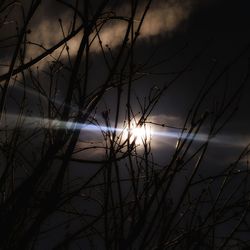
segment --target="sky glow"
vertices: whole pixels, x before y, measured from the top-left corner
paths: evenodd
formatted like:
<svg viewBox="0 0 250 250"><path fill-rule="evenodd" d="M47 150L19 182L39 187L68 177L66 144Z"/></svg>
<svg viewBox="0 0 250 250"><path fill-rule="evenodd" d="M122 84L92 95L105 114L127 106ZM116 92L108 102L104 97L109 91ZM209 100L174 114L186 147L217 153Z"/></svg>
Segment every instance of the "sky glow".
<svg viewBox="0 0 250 250"><path fill-rule="evenodd" d="M130 128L123 126L116 127L86 123L84 124L71 121L64 122L64 121L48 119L47 118L33 117L25 116L22 129L40 128L53 129L75 129L90 133L93 140L96 138L100 138L100 135L108 135L109 134L111 138L115 132L117 139L122 137L122 141L130 140L130 143L134 143L138 146L144 143L151 143L155 147L159 147L155 141L161 139L167 143L167 138L172 139L178 139L181 137L182 139L193 140L197 142L206 142L209 136L205 133L199 133L195 135L184 131L181 135L181 129L175 130L177 129L165 128L163 129L158 126L150 124L150 127L147 123L141 126L135 126L135 124L131 122ZM220 134L213 138L212 138L210 142L216 144L226 147L241 147L246 144L246 141L250 139L248 135L243 137L236 135ZM14 126L13 120L17 119L17 115L12 114L7 115L8 125L9 123L8 130L11 126L11 124ZM5 128L0 125L0 127L3 131Z"/></svg>

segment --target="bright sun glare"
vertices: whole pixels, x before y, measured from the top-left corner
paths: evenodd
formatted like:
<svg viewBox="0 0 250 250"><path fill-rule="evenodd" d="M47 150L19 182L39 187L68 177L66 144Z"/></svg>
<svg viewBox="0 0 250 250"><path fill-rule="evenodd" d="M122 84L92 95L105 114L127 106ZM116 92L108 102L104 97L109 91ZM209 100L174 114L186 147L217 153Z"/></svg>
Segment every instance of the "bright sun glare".
<svg viewBox="0 0 250 250"><path fill-rule="evenodd" d="M151 127L150 127L145 124L143 126L139 127L135 127L135 125L131 125L130 132L130 141L135 141L136 144L140 144L146 141L149 142L151 138L152 132ZM128 138L129 134L129 129L127 128L124 135L126 139Z"/></svg>

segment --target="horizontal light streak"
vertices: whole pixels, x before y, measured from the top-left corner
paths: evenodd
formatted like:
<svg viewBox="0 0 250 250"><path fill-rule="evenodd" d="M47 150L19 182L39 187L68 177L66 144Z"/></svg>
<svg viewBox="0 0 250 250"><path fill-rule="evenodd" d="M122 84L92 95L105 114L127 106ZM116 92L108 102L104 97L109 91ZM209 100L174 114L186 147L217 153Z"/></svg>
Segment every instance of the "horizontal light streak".
<svg viewBox="0 0 250 250"><path fill-rule="evenodd" d="M99 125L87 123L84 124L76 122L70 121L61 121L56 119L52 119L37 117L24 116L20 119L24 119L22 123L21 128L25 129L34 128L38 127L48 129L78 129L83 131L87 131L97 133L117 133L125 139L128 137L128 128L115 127L111 127L103 125ZM154 138L165 138L180 139L180 135L182 139L192 140L200 142L206 142L208 139L208 135L204 133L193 134L189 134L186 132L182 133L168 130L169 131L157 131L155 125L153 129L150 125L150 132L145 132L149 138L146 140L154 140ZM217 144L221 144L225 146L232 146L243 147L246 143L246 141L250 138L245 136L243 141L241 136L230 135L223 135L221 134L211 139L211 142ZM0 124L0 128L3 132L3 130L14 129L15 123L15 119L16 121L19 115L11 114L7 114L5 121L5 127L2 120ZM131 128L131 136L134 138L138 136L133 135L134 128ZM142 126L140 129L144 129Z"/></svg>

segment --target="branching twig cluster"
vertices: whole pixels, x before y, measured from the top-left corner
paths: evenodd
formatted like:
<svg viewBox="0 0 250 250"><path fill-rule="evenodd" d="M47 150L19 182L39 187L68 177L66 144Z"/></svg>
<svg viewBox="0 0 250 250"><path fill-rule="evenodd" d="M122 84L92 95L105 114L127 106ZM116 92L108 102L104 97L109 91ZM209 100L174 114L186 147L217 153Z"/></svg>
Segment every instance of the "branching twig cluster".
<svg viewBox="0 0 250 250"><path fill-rule="evenodd" d="M136 84L145 78L154 76L154 68L173 59L186 49L186 45L168 60L153 61L152 56L144 63L138 63L137 47L142 25L154 1L129 1L129 12L118 16L108 1L67 1L58 0L55 4L71 14L69 20L58 19L61 38L48 48L41 42L33 41L29 36L36 31L31 28L36 15L45 3L39 0L32 0L24 5L19 1L0 1L0 29L5 29L14 13L17 17L14 28L10 27L11 34L0 34L0 55L8 47L11 54L8 62L0 64L1 99L0 104L0 239L0 249L249 249L250 243L244 234L249 231L249 171L248 166L249 144L245 147L237 160L228 166L222 159L214 159L224 165L220 170L212 171L213 166L206 162L208 151L214 140L237 111L242 92L249 81L249 67L242 80L230 94L223 92L215 107L209 104L214 92L222 88L222 80L248 52L248 46L219 72L215 72L217 61L213 63L181 126L163 121L149 120L161 100L177 82L203 55L207 45L199 52L181 69L169 74L172 78L160 87L150 87L147 96L136 95ZM138 141L132 128L144 128L148 125L176 131L176 144L174 150L166 149L165 154L170 156L170 161L160 165L154 155L154 136L146 134ZM102 43L102 30L111 22L124 22L126 26L120 45L115 48ZM31 59L28 53L32 47L35 51ZM97 43L99 47L99 54L92 49ZM99 133L98 139L90 136Z"/></svg>

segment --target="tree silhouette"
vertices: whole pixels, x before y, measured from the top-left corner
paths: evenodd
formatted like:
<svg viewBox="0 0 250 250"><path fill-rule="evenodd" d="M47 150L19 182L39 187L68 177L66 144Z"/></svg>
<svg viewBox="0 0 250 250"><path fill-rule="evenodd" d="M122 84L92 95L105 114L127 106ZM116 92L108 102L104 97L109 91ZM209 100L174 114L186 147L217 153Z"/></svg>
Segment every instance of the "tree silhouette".
<svg viewBox="0 0 250 250"><path fill-rule="evenodd" d="M185 44L168 58L155 62L151 53L142 64L138 50L146 19L154 1L129 1L123 11L117 9L115 1L56 1L52 3L34 0L30 1L0 1L1 54L1 99L0 106L1 126L0 145L1 153L0 191L1 195L0 212L0 249L223 249L248 249L250 245L246 235L249 231L249 175L248 164L249 144L244 147L236 160L229 165L220 160L223 167L218 170L209 170L211 162L207 157L208 151L216 142L216 138L238 110L242 94L249 79L249 67L246 62L245 73L235 88L228 91L224 85L224 80L240 61L245 63L249 45L221 69L216 71L218 65L215 59L207 68L207 74L184 119L178 124L172 124L167 121L154 121L152 117L160 101L168 92L204 55L211 42L206 45L178 70L168 73L167 82L159 86L144 84L143 88L137 87L147 76L154 77L153 69L170 62L188 48ZM176 144L165 150L166 160L160 165L154 155L154 137L159 129L167 129L168 133L159 135ZM46 20L47 7L55 7L54 21ZM218 98L212 96L219 93Z"/></svg>

